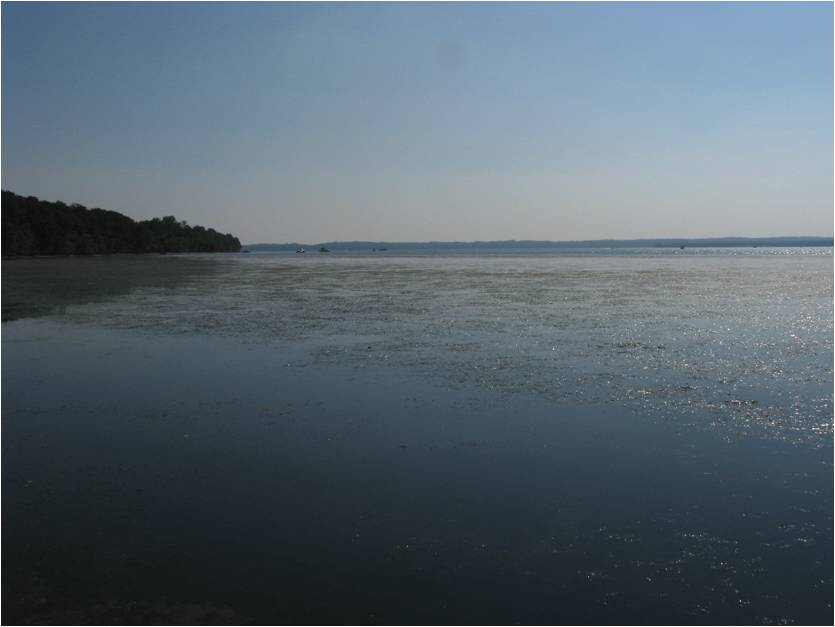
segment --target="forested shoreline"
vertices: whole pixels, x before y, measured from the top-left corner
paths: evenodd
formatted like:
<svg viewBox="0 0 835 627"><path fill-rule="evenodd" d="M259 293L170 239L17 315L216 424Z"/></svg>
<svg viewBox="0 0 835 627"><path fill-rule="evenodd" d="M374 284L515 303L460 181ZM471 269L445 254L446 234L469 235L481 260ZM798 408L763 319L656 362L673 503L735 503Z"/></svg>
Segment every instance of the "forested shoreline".
<svg viewBox="0 0 835 627"><path fill-rule="evenodd" d="M210 228L190 225L171 216L136 222L129 217L115 211L96 208L90 209L78 204L44 201L32 196L25 197L3 190L2 195L2 256L77 255L131 253L226 252L239 252L241 247L239 239L231 234L222 234Z"/></svg>

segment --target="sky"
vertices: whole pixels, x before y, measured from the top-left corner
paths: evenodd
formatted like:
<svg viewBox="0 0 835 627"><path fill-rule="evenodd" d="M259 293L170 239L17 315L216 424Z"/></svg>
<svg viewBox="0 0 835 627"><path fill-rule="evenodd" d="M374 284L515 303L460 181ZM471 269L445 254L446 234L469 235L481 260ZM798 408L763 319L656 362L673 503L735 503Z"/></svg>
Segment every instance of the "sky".
<svg viewBox="0 0 835 627"><path fill-rule="evenodd" d="M816 235L833 234L833 4L826 3L68 3L2 3L2 188L26 195L116 210L138 219L167 215L238 235L243 243L348 240L394 241Z"/></svg>

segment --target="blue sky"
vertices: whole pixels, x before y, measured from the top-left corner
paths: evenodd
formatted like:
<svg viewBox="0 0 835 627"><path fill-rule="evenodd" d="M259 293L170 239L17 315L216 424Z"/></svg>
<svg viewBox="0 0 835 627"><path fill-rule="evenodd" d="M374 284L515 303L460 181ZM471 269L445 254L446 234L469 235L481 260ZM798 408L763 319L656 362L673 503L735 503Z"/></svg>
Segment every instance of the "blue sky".
<svg viewBox="0 0 835 627"><path fill-rule="evenodd" d="M833 228L833 11L831 3L489 3L438 4L150 3L14 3L2 4L2 187L19 193L114 209L137 218L168 214L238 234L243 241L558 239L688 236L832 234Z"/></svg>

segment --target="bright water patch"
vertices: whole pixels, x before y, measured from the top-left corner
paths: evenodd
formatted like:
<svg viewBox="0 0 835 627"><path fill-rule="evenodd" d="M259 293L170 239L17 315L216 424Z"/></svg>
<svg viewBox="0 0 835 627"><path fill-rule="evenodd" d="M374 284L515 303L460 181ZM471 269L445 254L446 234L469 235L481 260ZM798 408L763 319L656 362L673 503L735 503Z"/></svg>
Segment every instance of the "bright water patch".
<svg viewBox="0 0 835 627"><path fill-rule="evenodd" d="M67 296L60 302L65 320L144 332L235 336L244 341L279 344L296 343L303 348L302 363L354 366L393 365L419 370L449 385L471 385L501 393L531 393L556 401L604 403L661 415L673 408L698 425L814 443L830 441L832 426L832 257L815 254L778 256L789 249L730 249L714 255L574 256L315 257L304 258L276 255L155 258L144 269L137 259L50 262L45 260L8 262L4 304L37 301L42 308L57 290L49 262L61 270L59 287L91 284L98 273L123 293L111 298L104 289L100 302L72 304ZM19 298L16 288L30 291Z"/></svg>

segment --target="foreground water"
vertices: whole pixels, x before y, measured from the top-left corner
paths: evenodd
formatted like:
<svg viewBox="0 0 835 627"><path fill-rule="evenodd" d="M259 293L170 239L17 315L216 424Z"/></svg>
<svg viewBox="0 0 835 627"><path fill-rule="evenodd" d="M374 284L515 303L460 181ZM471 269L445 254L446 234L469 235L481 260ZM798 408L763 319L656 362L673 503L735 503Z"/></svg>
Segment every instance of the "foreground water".
<svg viewBox="0 0 835 627"><path fill-rule="evenodd" d="M823 624L832 622L832 249L743 251L630 251L624 254L388 256L237 255L9 260L3 262L3 622L169 622L790 623Z"/></svg>

